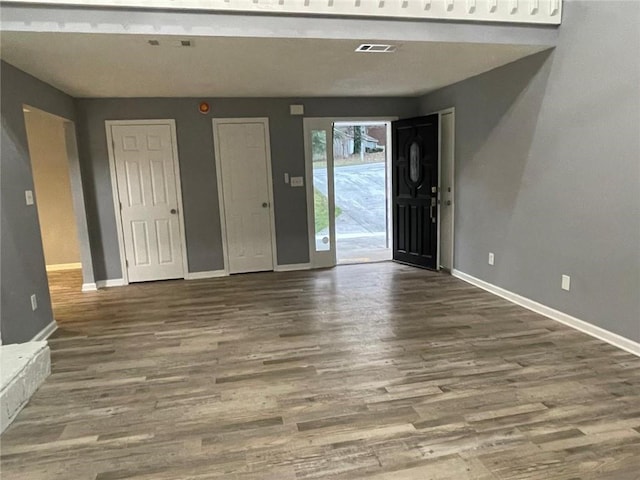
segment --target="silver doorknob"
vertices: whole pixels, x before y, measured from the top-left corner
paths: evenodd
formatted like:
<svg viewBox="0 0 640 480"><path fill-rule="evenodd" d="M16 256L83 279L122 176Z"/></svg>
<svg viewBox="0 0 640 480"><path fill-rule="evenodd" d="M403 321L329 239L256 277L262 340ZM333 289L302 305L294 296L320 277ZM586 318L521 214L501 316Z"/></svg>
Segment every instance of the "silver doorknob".
<svg viewBox="0 0 640 480"><path fill-rule="evenodd" d="M268 207L268 203L267 202L263 202L262 205L263 208L267 208Z"/></svg>
<svg viewBox="0 0 640 480"><path fill-rule="evenodd" d="M177 214L177 209L171 209L170 212L172 214Z"/></svg>

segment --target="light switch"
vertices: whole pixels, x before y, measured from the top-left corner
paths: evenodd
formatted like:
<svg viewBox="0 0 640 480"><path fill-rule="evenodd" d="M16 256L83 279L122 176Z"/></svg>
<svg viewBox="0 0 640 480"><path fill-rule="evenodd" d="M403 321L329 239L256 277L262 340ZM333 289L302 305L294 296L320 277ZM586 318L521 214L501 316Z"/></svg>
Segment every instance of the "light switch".
<svg viewBox="0 0 640 480"><path fill-rule="evenodd" d="M34 203L33 193L31 190L27 190L26 189L25 194L26 205L33 205Z"/></svg>
<svg viewBox="0 0 640 480"><path fill-rule="evenodd" d="M304 184L303 177L291 177L291 187L300 187L304 186Z"/></svg>
<svg viewBox="0 0 640 480"><path fill-rule="evenodd" d="M288 173L284 173L284 182L287 184L289 184L290 178L289 180L289 175Z"/></svg>
<svg viewBox="0 0 640 480"><path fill-rule="evenodd" d="M561 288L564 290L569 291L570 289L570 276L566 275L562 275Z"/></svg>

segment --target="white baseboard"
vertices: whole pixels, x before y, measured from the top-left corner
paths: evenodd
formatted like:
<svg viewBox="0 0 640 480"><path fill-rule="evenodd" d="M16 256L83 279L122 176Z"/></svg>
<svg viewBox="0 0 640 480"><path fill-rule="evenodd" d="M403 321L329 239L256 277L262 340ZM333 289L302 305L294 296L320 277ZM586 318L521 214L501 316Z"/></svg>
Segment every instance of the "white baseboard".
<svg viewBox="0 0 640 480"><path fill-rule="evenodd" d="M125 286L126 284L123 278L118 278L120 279L116 279L100 280L96 281L96 285L98 289L103 288L110 287Z"/></svg>
<svg viewBox="0 0 640 480"><path fill-rule="evenodd" d="M215 278L224 277L230 275L224 270L217 270L213 271L188 272L185 277L186 280L193 280L202 279Z"/></svg>
<svg viewBox="0 0 640 480"><path fill-rule="evenodd" d="M97 284L94 282L90 283L83 283L81 291L84 292L88 292L97 291Z"/></svg>
<svg viewBox="0 0 640 480"><path fill-rule="evenodd" d="M33 337L30 341L35 342L39 341L43 341L47 339L56 331L58 327L55 319L45 327Z"/></svg>
<svg viewBox="0 0 640 480"><path fill-rule="evenodd" d="M293 264L279 265L275 266L274 271L277 272L283 272L294 271L307 270L311 269L311 264L309 263L302 263L298 264Z"/></svg>
<svg viewBox="0 0 640 480"><path fill-rule="evenodd" d="M453 268L452 275L464 281L505 299L513 303L535 312L594 337L635 355L640 356L640 344L627 338L594 325L542 304L530 299L504 289Z"/></svg>
<svg viewBox="0 0 640 480"><path fill-rule="evenodd" d="M83 264L79 263L67 263L65 264L60 264L46 265L46 271L48 272L59 271L68 270L81 269Z"/></svg>

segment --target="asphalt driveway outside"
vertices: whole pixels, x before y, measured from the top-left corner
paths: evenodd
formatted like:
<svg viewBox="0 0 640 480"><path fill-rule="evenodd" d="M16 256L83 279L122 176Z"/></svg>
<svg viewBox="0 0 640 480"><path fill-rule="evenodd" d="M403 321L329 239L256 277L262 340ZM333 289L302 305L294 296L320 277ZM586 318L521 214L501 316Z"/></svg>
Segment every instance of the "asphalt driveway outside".
<svg viewBox="0 0 640 480"><path fill-rule="evenodd" d="M346 250L362 250L382 249L386 248L386 187L385 162L335 167L335 191L336 205L341 208L342 214L336 218L337 245L339 253ZM314 172L315 184L316 188L327 196L327 177L325 169L319 169Z"/></svg>

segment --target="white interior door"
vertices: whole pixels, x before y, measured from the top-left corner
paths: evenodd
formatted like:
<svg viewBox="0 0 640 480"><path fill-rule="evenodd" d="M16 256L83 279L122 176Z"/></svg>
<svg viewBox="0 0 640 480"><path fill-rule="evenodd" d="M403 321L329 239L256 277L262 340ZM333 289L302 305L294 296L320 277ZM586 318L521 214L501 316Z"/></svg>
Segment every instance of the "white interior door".
<svg viewBox="0 0 640 480"><path fill-rule="evenodd" d="M132 124L126 125L111 125L111 132L121 220L127 273L129 282L136 282L180 278L184 278L183 248L181 230L181 214L179 207L177 181L177 160L173 134L170 124Z"/></svg>
<svg viewBox="0 0 640 480"><path fill-rule="evenodd" d="M227 253L229 274L273 270L274 264L272 231L270 158L268 136L268 124L266 119L247 120L214 120L214 131L218 166L222 183L224 218L227 244Z"/></svg>

